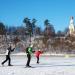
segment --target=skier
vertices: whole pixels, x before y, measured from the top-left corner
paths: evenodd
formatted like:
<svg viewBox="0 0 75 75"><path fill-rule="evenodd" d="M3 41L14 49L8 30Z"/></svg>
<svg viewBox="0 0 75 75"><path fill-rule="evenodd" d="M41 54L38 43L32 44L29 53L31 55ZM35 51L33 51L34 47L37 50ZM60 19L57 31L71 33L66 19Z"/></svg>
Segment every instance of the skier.
<svg viewBox="0 0 75 75"><path fill-rule="evenodd" d="M39 64L39 60L40 54L44 53L39 49L38 51L35 51L35 55L37 59L37 62L35 63Z"/></svg>
<svg viewBox="0 0 75 75"><path fill-rule="evenodd" d="M31 46L26 48L27 60L26 67L31 67L30 64L31 59L31 55L34 51L32 49L33 45L29 45Z"/></svg>
<svg viewBox="0 0 75 75"><path fill-rule="evenodd" d="M11 64L11 60L10 56L11 52L13 52L15 48L15 46L10 44L6 51L6 60L5 60L1 63L3 67L4 65L4 63L8 61L8 66L13 66Z"/></svg>

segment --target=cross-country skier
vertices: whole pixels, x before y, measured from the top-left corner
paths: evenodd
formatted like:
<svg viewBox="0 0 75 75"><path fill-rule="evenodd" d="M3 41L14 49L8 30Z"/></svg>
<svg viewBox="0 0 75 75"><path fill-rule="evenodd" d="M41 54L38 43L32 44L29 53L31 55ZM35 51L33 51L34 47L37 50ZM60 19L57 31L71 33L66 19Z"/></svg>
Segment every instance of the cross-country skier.
<svg viewBox="0 0 75 75"><path fill-rule="evenodd" d="M40 54L44 53L39 49L38 51L35 51L35 55L37 59L37 64L39 64L39 60Z"/></svg>
<svg viewBox="0 0 75 75"><path fill-rule="evenodd" d="M34 45L30 45L30 46L26 48L27 60L26 67L31 67L30 64L31 58L31 54L35 51L32 50L33 46Z"/></svg>
<svg viewBox="0 0 75 75"><path fill-rule="evenodd" d="M10 44L6 51L6 59L0 64L4 65L4 63L8 61L8 66L13 66L11 64L11 60L10 56L11 52L13 52L15 48L15 46Z"/></svg>

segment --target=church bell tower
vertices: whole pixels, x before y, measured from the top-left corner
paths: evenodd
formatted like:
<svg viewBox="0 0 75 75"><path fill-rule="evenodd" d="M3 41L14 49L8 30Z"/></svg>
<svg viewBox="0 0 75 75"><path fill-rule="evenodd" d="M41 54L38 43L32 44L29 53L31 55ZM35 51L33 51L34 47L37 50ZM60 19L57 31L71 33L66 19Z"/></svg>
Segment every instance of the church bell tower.
<svg viewBox="0 0 75 75"><path fill-rule="evenodd" d="M69 30L69 34L73 34L74 32L74 19L72 15L70 19Z"/></svg>

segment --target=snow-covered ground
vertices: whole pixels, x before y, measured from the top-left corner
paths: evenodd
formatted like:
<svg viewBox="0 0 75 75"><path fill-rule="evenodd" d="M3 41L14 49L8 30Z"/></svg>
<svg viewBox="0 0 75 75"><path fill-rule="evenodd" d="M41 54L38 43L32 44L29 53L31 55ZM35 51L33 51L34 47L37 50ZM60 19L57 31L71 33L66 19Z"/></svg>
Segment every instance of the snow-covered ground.
<svg viewBox="0 0 75 75"><path fill-rule="evenodd" d="M35 67L33 68L25 68L25 66L27 59L25 55L21 56L23 55L15 55L11 56L12 61L11 59L11 61L13 66L9 66L11 67L7 66L7 64L6 62L4 67L1 66L1 63L0 66L0 75L75 75L75 57L67 57L69 56L63 57L64 56L61 57L57 56L59 57L51 56L41 56L40 59L40 64L36 64L36 59L33 55L31 61L31 66ZM1 55L0 56L0 63L2 62L5 58L5 56Z"/></svg>

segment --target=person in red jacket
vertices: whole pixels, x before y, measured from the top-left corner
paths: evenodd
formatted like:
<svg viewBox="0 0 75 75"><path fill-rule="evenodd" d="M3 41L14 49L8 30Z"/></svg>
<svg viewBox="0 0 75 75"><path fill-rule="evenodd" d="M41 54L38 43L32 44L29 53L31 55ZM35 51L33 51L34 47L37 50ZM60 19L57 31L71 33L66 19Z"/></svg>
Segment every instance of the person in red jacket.
<svg viewBox="0 0 75 75"><path fill-rule="evenodd" d="M35 55L37 59L37 64L39 64L39 58L41 53L42 55L42 51L40 49L37 51L35 51Z"/></svg>

